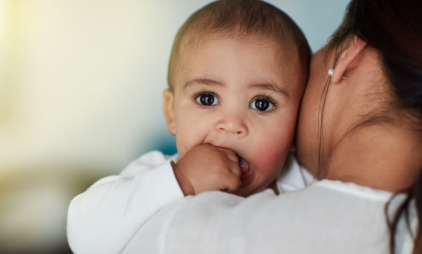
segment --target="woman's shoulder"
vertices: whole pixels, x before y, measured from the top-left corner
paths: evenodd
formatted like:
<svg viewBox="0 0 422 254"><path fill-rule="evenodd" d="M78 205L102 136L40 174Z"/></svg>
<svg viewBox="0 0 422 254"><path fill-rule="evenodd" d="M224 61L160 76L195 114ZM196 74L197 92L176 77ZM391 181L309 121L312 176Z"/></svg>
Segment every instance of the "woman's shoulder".
<svg viewBox="0 0 422 254"><path fill-rule="evenodd" d="M133 247L146 246L157 246L153 242L147 241L140 242L144 233L159 232L150 239L166 239L160 246L166 250L179 250L173 253L186 253L190 250L196 250L198 254L205 250L214 253L230 252L234 242L242 244L236 244L236 250L243 248L251 253L267 250L271 253L287 252L292 253L387 253L389 248L389 230L386 224L384 208L392 194L348 183L327 180L323 180L301 190L291 192L277 196L262 192L247 198L242 198L222 192L207 192L181 200L157 213L134 238Z"/></svg>

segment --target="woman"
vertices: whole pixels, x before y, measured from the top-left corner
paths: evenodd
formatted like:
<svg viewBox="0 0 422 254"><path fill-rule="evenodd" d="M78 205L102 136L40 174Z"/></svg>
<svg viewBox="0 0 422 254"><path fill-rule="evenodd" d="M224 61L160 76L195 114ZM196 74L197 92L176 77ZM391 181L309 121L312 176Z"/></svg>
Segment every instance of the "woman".
<svg viewBox="0 0 422 254"><path fill-rule="evenodd" d="M422 167L422 8L422 2L409 0L351 0L344 21L326 47L317 52L312 61L310 77L300 116L297 141L297 153L301 163L322 180L307 189L275 197L263 193L244 199L220 192L210 192L187 198L159 212L143 225L125 249L123 253L240 253L372 253L421 253L417 218L414 200L406 198L413 194L419 206L420 188L414 188Z"/></svg>

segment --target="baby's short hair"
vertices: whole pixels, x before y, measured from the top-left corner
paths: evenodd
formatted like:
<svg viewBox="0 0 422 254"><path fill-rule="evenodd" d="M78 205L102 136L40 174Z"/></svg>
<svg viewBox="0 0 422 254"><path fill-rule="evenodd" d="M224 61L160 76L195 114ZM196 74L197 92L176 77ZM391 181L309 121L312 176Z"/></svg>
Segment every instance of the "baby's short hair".
<svg viewBox="0 0 422 254"><path fill-rule="evenodd" d="M181 27L176 35L173 45L169 63L168 76L169 89L173 89L173 77L175 67L180 60L179 56L183 46L196 42L207 36L214 34L233 35L253 35L272 40L289 52L296 52L298 54L299 66L295 69L299 71L298 75L307 78L309 70L309 63L311 55L311 51L308 43L303 33L293 20L285 13L279 9L267 3L257 0L221 0L208 4L191 15L185 23Z"/></svg>

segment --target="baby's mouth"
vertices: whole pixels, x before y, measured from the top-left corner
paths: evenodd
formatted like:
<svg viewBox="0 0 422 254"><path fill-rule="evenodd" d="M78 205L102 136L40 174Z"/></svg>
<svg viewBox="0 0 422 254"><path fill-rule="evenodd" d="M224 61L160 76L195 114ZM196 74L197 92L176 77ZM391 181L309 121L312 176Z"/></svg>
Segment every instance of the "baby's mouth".
<svg viewBox="0 0 422 254"><path fill-rule="evenodd" d="M246 160L239 156L238 155L239 161L239 165L241 172L241 174L240 179L242 183L247 181L251 179L252 175L252 171L251 170L250 165Z"/></svg>

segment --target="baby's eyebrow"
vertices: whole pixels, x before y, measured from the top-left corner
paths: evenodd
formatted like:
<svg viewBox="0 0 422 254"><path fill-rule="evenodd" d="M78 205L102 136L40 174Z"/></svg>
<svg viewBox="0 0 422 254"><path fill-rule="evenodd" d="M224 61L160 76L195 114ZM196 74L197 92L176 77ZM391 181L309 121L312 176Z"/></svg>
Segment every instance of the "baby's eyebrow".
<svg viewBox="0 0 422 254"><path fill-rule="evenodd" d="M265 90L269 90L278 93L287 97L290 97L289 93L286 89L282 88L270 83L255 83L247 86L250 88L257 88ZM183 88L185 89L192 85L197 84L212 85L225 86L225 84L215 80L203 78L198 78L200 79L194 79L187 82L185 84Z"/></svg>
<svg viewBox="0 0 422 254"><path fill-rule="evenodd" d="M187 82L185 84L183 88L185 89L194 84L214 85L224 86L224 84L218 81L213 80L209 79L199 78L201 79L194 79Z"/></svg>
<svg viewBox="0 0 422 254"><path fill-rule="evenodd" d="M273 84L269 83L259 83L257 84L252 84L248 86L250 87L259 88L261 89L273 91L277 93L279 93L287 97L290 97L289 93L286 89L282 88L279 87Z"/></svg>

